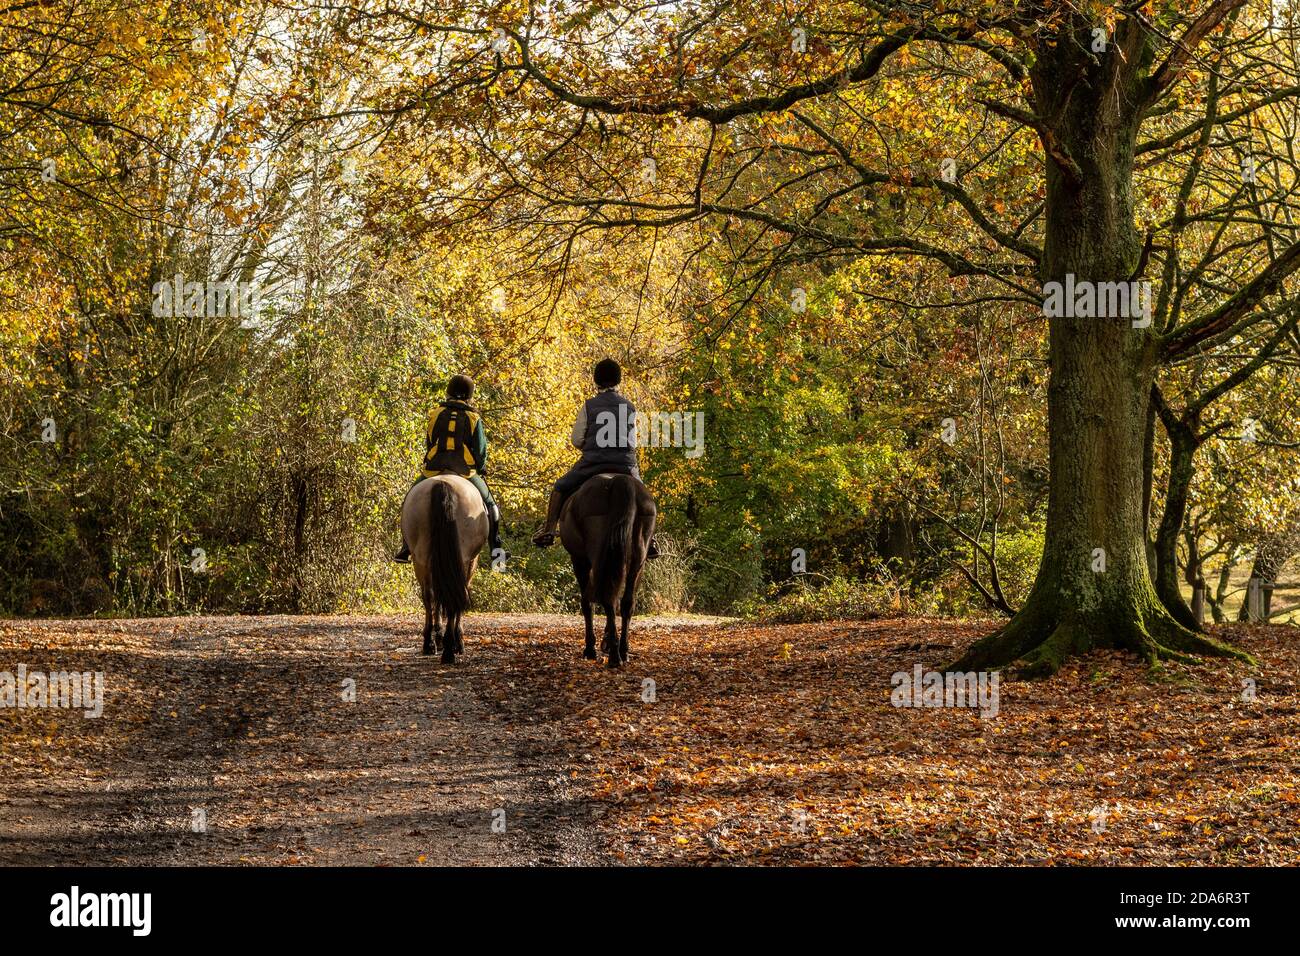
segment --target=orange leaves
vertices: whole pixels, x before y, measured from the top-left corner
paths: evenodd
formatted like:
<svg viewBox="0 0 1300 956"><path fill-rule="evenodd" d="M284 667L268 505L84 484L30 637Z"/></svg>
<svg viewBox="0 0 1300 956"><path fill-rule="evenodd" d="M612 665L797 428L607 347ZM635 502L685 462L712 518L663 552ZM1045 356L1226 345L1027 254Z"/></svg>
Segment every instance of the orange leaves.
<svg viewBox="0 0 1300 956"><path fill-rule="evenodd" d="M583 709L573 732L591 756L573 776L610 810L600 821L611 854L626 862L917 863L1172 863L1192 858L1289 860L1288 852L1228 836L1268 825L1269 804L1298 802L1293 785L1241 802L1243 788L1259 783L1201 762L1211 754L1230 761L1239 747L1267 747L1300 736L1294 717L1264 734L1257 721L1211 734L1220 710L1210 696L1187 697L1166 685L1146 683L1145 673L1124 656L1102 654L1044 684L1004 684L1001 713L992 722L952 711L903 712L889 706L887 693L871 693L918 655L907 647L968 642L979 628L947 621L892 620L862 624L757 627L744 623L704 628L633 626L633 668L659 682L658 703L641 707L630 690L586 670L549 712L563 722L567 708ZM550 654L517 662L535 685L547 683L547 663L565 664ZM1295 667L1293 647L1282 664Z"/></svg>
<svg viewBox="0 0 1300 956"><path fill-rule="evenodd" d="M364 845L366 860L423 863L442 859L433 834L403 827L397 851L371 838L395 802L378 785L400 780L431 814L448 798L443 777L480 779L474 756L490 754L492 788L539 770L562 795L535 802L577 809L598 858L634 863L913 864L1296 864L1295 809L1300 797L1287 755L1300 740L1295 673L1300 670L1300 647L1288 636L1257 627L1233 632L1260 659L1261 692L1253 719L1240 719L1236 665L1220 662L1185 669L1170 665L1179 680L1155 680L1129 656L1098 651L1045 682L1003 684L999 717L986 721L966 711L898 709L889 705L890 674L920 663L929 668L974 639L986 626L929 618L775 626L690 619L636 618L631 633L632 666L620 674L580 660L581 619L473 615L476 655L456 673L432 671L395 646L413 622L397 616L350 646L359 618L209 619L193 622L0 623L0 656L42 662L52 646L84 655L122 654L114 707L104 728L60 713L0 711L0 765L22 786L69 780L151 754L157 768L180 752L197 755L220 730L218 792L237 803L212 818L248 844L204 843L250 862L328 863L307 846L266 844L305 804ZM315 679L332 689L335 668L364 666L376 670L363 709L342 711L301 693ZM230 683L211 684L217 644ZM447 767L430 797L427 758ZM656 680L656 701L641 699L644 678ZM531 773L503 772L522 753ZM385 800L364 813L356 801L367 794Z"/></svg>

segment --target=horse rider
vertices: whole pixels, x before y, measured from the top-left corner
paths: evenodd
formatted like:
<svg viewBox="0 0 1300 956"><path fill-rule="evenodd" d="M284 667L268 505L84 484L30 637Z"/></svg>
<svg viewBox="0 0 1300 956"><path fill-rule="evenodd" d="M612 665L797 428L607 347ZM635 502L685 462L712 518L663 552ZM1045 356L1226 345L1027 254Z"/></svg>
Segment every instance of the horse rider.
<svg viewBox="0 0 1300 956"><path fill-rule="evenodd" d="M489 546L494 556L500 551L506 553L500 538L500 512L484 479L488 445L482 417L470 403L474 388L472 378L458 373L449 379L445 399L427 416L425 453L421 473L414 483L436 475L451 473L465 478L473 484L481 494L489 520ZM401 548L393 557L396 562L409 563L411 553L404 538Z"/></svg>
<svg viewBox="0 0 1300 956"><path fill-rule="evenodd" d="M626 474L641 480L637 460L636 407L619 391L622 375L620 364L609 357L596 363L593 374L597 392L580 406L570 436L571 444L582 452L580 460L555 483L549 499L545 527L531 538L535 545L544 549L554 543L558 521L565 500L592 476L609 473ZM655 541L652 537L646 557L652 559L660 556Z"/></svg>

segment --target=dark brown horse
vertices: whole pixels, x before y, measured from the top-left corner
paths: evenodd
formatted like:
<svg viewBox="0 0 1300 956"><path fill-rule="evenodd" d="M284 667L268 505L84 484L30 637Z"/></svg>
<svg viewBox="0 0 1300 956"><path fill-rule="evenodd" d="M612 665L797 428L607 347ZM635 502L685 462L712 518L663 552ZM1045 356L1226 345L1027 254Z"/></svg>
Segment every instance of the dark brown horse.
<svg viewBox="0 0 1300 956"><path fill-rule="evenodd" d="M472 483L457 475L445 474L422 480L409 491L402 505L402 528L411 556L425 611L423 654L428 655L439 649L443 663L454 663L455 655L464 651L461 619L469 604L469 586L476 569L478 556L488 536L488 520L482 497ZM445 635L440 621L446 615Z"/></svg>
<svg viewBox="0 0 1300 956"><path fill-rule="evenodd" d="M559 524L560 539L571 557L579 588L586 629L584 659L597 659L594 637L592 604L598 602L604 606L606 621L602 650L606 653L608 667L615 668L628 661L628 630L635 594L656 520L656 507L647 489L637 478L621 474L602 474L588 479L566 503ZM615 627L615 607L617 603L621 617L621 634Z"/></svg>

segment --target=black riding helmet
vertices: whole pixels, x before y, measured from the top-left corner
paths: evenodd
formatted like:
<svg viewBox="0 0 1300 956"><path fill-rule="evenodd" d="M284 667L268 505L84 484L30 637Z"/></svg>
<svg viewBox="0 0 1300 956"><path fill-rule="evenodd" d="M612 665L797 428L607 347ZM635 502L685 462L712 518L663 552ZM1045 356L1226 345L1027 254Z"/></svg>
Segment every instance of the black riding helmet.
<svg viewBox="0 0 1300 956"><path fill-rule="evenodd" d="M617 361L607 357L596 363L593 375L595 383L599 388L606 388L616 386L621 383L622 372L621 367Z"/></svg>
<svg viewBox="0 0 1300 956"><path fill-rule="evenodd" d="M456 374L449 379L446 392L448 398L453 400L468 401L472 396L475 385L469 376L462 374Z"/></svg>

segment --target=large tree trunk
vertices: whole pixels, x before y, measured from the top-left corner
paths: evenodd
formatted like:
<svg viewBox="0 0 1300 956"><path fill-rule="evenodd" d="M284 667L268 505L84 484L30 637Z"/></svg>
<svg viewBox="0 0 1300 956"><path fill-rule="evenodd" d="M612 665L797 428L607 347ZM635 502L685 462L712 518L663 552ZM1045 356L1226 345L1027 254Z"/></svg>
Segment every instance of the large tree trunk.
<svg viewBox="0 0 1300 956"><path fill-rule="evenodd" d="M1213 596L1210 600L1211 610L1214 621L1219 624L1225 623L1227 619L1224 610L1224 605L1231 582L1231 573L1235 562L1226 559L1220 569L1216 586Z"/></svg>
<svg viewBox="0 0 1300 956"><path fill-rule="evenodd" d="M886 512L877 532L875 547L877 552L891 570L901 578L910 578L915 566L915 546L916 522L903 505L897 505Z"/></svg>
<svg viewBox="0 0 1300 956"><path fill-rule="evenodd" d="M1050 485L1044 554L1035 585L1023 608L1003 630L975 644L953 668L965 670L1015 665L1022 677L1053 673L1069 655L1100 647L1128 648L1152 663L1161 658L1191 659L1186 652L1235 653L1181 626L1161 603L1152 585L1147 558L1143 460L1157 356L1153 329L1135 328L1130 317L1049 318L1050 379L1048 397ZM1123 47L1098 58L1089 52L1090 24L1076 18L1074 33L1041 48L1032 73L1037 117L1052 119L1043 137L1047 160L1043 282L1126 282L1137 276L1142 243L1134 224L1132 198L1134 147L1140 114L1136 74L1146 40L1130 33L1116 38Z"/></svg>

